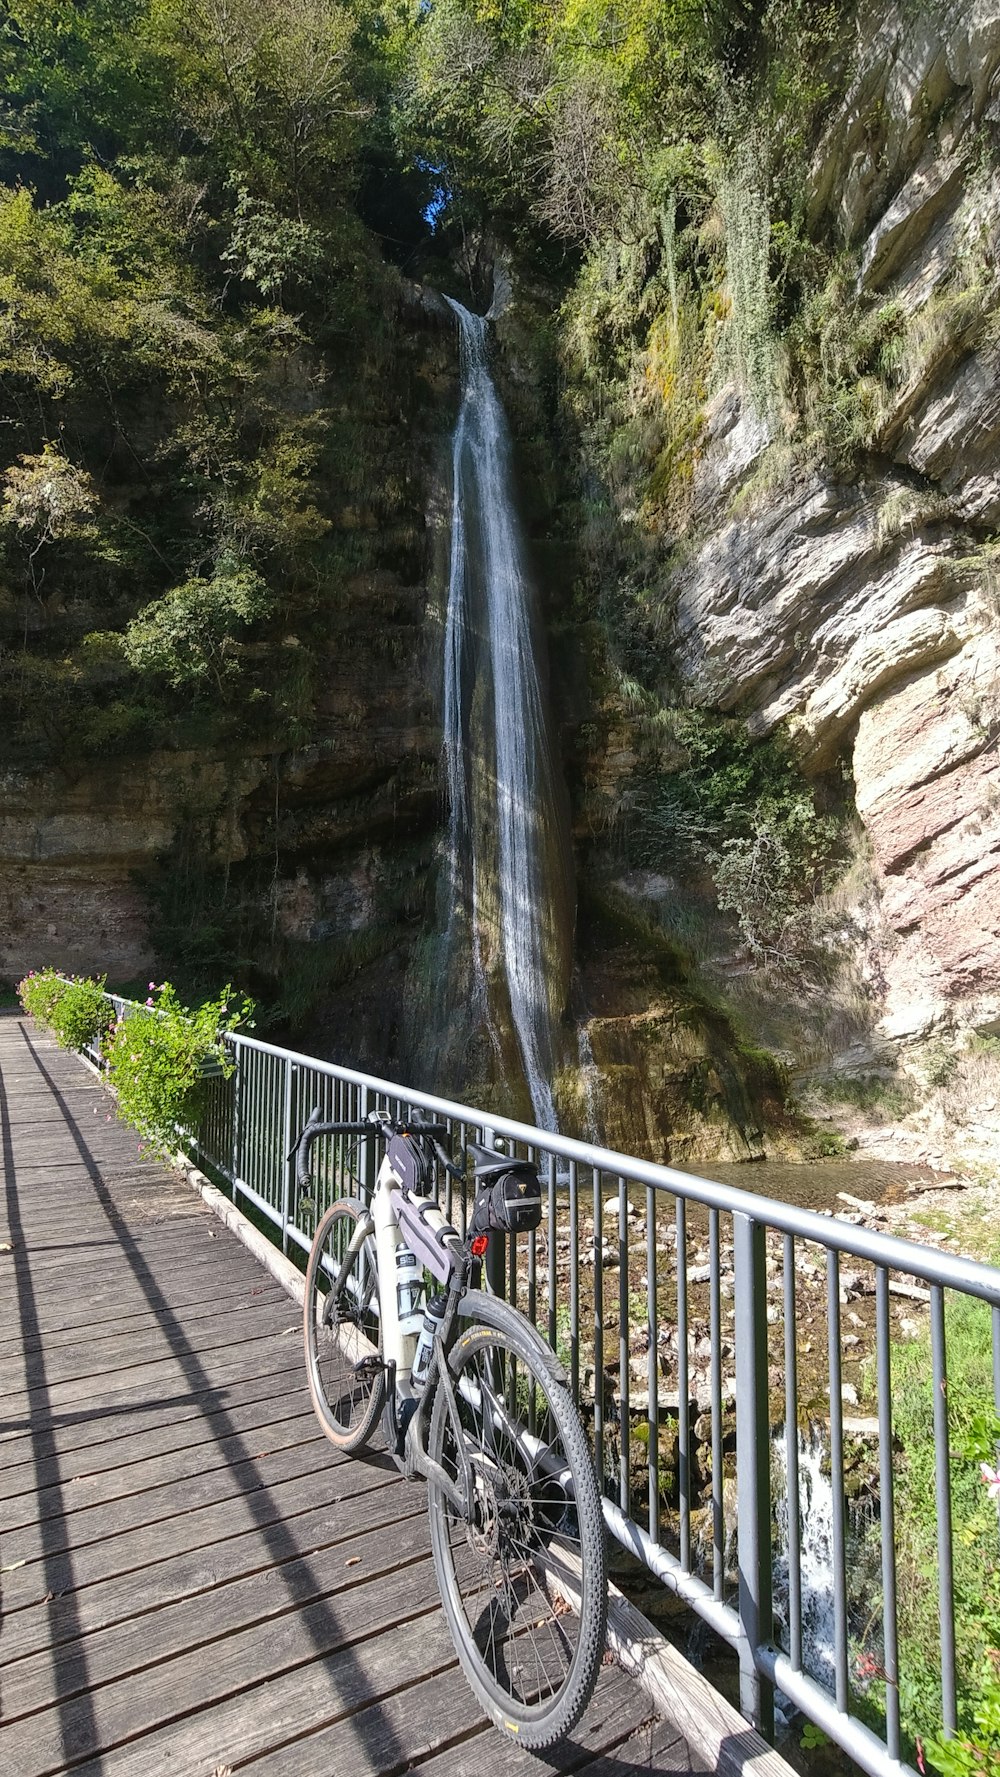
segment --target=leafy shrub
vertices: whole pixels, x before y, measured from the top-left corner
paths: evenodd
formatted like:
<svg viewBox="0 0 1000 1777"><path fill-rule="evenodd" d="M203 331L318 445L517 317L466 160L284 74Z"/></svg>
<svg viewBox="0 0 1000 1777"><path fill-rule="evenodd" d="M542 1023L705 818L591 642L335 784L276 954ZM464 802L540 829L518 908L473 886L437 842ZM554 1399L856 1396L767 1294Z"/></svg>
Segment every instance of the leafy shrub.
<svg viewBox="0 0 1000 1777"><path fill-rule="evenodd" d="M692 710L674 715L674 736L686 755L680 768L650 780L638 800L633 848L638 861L659 869L682 848L708 864L715 880L719 908L733 913L750 954L760 963L796 964L814 937L813 906L834 875L841 839L839 819L817 809L812 790L799 769L787 739L780 733L756 740L743 723Z"/></svg>
<svg viewBox="0 0 1000 1777"><path fill-rule="evenodd" d="M190 1010L182 1005L172 985L165 982L142 1007L131 1009L116 1025L105 1047L109 1078L117 1093L121 1114L138 1128L155 1151L168 1155L176 1150L179 1137L191 1130L196 1121L206 1064L228 1076L233 1070L223 1042L225 1034L250 1020L253 1004L227 986L218 997Z"/></svg>
<svg viewBox="0 0 1000 1777"><path fill-rule="evenodd" d="M61 1047L82 1051L109 1028L113 1019L113 1010L105 994L106 978L65 977L52 968L32 972L19 984L17 991L25 1011L39 1022L50 1028Z"/></svg>
<svg viewBox="0 0 1000 1777"><path fill-rule="evenodd" d="M925 1744L924 1751L932 1766L945 1777L1000 1777L1000 1684L995 1667L985 1681L980 1702L973 1712L973 1724L970 1732L950 1741L932 1740Z"/></svg>
<svg viewBox="0 0 1000 1777"><path fill-rule="evenodd" d="M68 981L52 967L31 972L18 983L16 990L24 1011L41 1025L50 1027L56 1007L69 985Z"/></svg>
<svg viewBox="0 0 1000 1777"><path fill-rule="evenodd" d="M62 1047L80 1051L90 1045L112 1025L113 1009L104 992L106 977L96 979L72 978L56 1002L51 1019L51 1027L58 1043Z"/></svg>
<svg viewBox="0 0 1000 1777"><path fill-rule="evenodd" d="M997 1495L1000 1485L994 1466L1000 1449L1000 1420L994 1411L990 1308L972 1298L957 1296L946 1305L949 1434L959 1735L949 1742L935 1736L942 1717L940 1666L940 1623L936 1585L938 1524L935 1487L935 1453L929 1333L892 1348L893 1429L897 1448L895 1502L899 1651L899 1701L902 1726L911 1746L923 1749L929 1767L948 1777L1000 1777L997 1728L1000 1723L1000 1549ZM873 1685L868 1700L883 1705L881 1685ZM868 1651L879 1665L882 1651L876 1641ZM875 1598L870 1621L876 1625L881 1612Z"/></svg>
<svg viewBox="0 0 1000 1777"><path fill-rule="evenodd" d="M209 579L191 579L148 605L129 623L122 646L130 663L138 672L161 674L174 687L210 680L221 694L237 670L239 657L236 634L267 613L270 603L264 582L254 571L229 563Z"/></svg>

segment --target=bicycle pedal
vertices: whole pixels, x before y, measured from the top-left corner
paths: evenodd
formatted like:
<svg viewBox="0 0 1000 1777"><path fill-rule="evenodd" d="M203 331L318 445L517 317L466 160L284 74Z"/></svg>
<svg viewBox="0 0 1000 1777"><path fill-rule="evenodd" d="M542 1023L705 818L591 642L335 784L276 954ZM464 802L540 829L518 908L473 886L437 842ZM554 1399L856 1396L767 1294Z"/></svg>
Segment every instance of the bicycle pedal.
<svg viewBox="0 0 1000 1777"><path fill-rule="evenodd" d="M366 1356L353 1366L353 1376L365 1379L372 1378L378 1373L384 1374L387 1367L378 1356Z"/></svg>

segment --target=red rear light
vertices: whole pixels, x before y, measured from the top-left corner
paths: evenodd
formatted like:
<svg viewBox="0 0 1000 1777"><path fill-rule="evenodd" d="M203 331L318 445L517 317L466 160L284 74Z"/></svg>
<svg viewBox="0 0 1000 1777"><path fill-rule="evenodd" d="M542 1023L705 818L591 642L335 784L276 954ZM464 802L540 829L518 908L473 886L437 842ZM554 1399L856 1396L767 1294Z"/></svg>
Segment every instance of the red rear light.
<svg viewBox="0 0 1000 1777"><path fill-rule="evenodd" d="M471 1241L470 1248L471 1252L474 1257L482 1257L486 1252L488 1245L488 1235L481 1235L476 1237Z"/></svg>

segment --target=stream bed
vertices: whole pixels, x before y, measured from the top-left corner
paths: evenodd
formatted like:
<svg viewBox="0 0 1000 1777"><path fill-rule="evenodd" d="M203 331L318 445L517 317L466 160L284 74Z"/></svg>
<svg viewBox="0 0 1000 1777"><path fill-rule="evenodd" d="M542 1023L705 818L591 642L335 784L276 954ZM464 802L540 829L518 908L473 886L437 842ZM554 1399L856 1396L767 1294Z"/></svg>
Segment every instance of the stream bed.
<svg viewBox="0 0 1000 1777"><path fill-rule="evenodd" d="M838 1195L843 1191L858 1199L876 1204L897 1204L920 1191L945 1185L948 1176L925 1165L884 1160L839 1158L802 1162L766 1161L739 1164L721 1162L702 1167L678 1165L676 1170L712 1179L729 1186L817 1212L844 1213L845 1206Z"/></svg>

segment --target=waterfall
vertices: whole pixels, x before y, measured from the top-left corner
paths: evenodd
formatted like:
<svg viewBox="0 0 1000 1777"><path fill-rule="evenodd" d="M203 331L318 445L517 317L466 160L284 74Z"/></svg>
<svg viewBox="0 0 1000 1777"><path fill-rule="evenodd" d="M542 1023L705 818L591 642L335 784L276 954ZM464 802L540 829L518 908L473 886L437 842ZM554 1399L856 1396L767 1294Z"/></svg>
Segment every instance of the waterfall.
<svg viewBox="0 0 1000 1777"><path fill-rule="evenodd" d="M587 1140L595 1143L600 1140L599 1106L600 1074L596 1064L588 1025L581 1020L578 1029L578 1052L580 1075L583 1084L586 1125L585 1134Z"/></svg>
<svg viewBox="0 0 1000 1777"><path fill-rule="evenodd" d="M829 1467L829 1441L815 1428L808 1435L798 1431L800 1522L799 1532L803 1666L808 1674L832 1690L834 1683L833 1538L835 1502ZM772 1451L776 1496L779 1555L775 1565L775 1604L777 1615L787 1623L789 1535L785 1433L782 1427L773 1438Z"/></svg>
<svg viewBox="0 0 1000 1777"><path fill-rule="evenodd" d="M508 428L487 361L486 320L448 298L460 326L461 402L453 438L453 496L450 569L444 645L444 752L449 811L448 947L452 958L463 941L471 950L474 1017L486 1025L499 1052L503 1047L499 1026L510 1018L538 1126L556 1128L552 1090L553 1036L571 916L566 872L569 842L552 761L540 667L541 638L513 495Z"/></svg>

